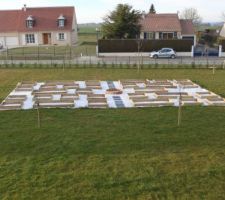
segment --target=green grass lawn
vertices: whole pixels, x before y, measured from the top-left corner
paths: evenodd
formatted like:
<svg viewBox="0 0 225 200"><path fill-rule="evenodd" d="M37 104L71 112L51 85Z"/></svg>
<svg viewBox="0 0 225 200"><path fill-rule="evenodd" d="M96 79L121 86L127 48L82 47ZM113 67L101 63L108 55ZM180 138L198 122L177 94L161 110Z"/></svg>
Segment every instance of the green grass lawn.
<svg viewBox="0 0 225 200"><path fill-rule="evenodd" d="M40 111L41 119L41 128L37 129L37 114L36 110L26 111L12 111L0 112L0 199L118 199L172 199L189 199L193 200L210 199L224 199L225 177L225 108L219 107L183 107L181 127L177 127L177 108L171 107L164 108L91 110L87 109L74 110L64 109L44 109ZM138 74L137 70L117 69L68 69L64 72L60 69L0 69L0 98L5 97L15 86L17 82L24 80L86 80L90 79L115 80L127 78L172 79L181 79L188 78L209 89L225 97L225 86L224 81L225 71L218 70L214 76L210 70L161 69L141 70Z"/></svg>
<svg viewBox="0 0 225 200"><path fill-rule="evenodd" d="M101 24L78 24L78 32L81 33L96 33L96 28L101 29Z"/></svg>

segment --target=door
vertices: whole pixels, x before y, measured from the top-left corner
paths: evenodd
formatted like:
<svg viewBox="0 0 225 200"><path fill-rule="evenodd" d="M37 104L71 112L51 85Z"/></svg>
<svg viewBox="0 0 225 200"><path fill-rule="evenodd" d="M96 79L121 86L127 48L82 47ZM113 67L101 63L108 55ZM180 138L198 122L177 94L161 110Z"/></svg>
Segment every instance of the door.
<svg viewBox="0 0 225 200"><path fill-rule="evenodd" d="M166 57L166 53L167 53L166 49L163 49L159 51L159 55L158 56L162 58Z"/></svg>
<svg viewBox="0 0 225 200"><path fill-rule="evenodd" d="M44 45L49 44L49 40L48 33L43 33L43 44L46 44Z"/></svg>
<svg viewBox="0 0 225 200"><path fill-rule="evenodd" d="M19 44L19 42L18 37L6 37L6 46L18 46Z"/></svg>
<svg viewBox="0 0 225 200"><path fill-rule="evenodd" d="M195 40L194 36L183 36L182 39L185 40L192 40L194 44Z"/></svg>

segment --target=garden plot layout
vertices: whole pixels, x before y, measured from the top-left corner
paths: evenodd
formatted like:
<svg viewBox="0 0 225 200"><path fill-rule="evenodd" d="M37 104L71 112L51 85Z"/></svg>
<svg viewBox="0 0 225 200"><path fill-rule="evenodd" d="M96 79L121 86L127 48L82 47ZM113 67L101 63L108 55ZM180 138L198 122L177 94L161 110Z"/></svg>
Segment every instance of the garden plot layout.
<svg viewBox="0 0 225 200"><path fill-rule="evenodd" d="M215 106L225 106L225 99L212 92L209 91L203 88L189 80L130 80L108 81L98 81L91 80L87 81L58 81L36 82L20 82L16 87L0 105L0 110L13 110L43 108L121 108L144 107L153 107L169 106L190 105Z"/></svg>

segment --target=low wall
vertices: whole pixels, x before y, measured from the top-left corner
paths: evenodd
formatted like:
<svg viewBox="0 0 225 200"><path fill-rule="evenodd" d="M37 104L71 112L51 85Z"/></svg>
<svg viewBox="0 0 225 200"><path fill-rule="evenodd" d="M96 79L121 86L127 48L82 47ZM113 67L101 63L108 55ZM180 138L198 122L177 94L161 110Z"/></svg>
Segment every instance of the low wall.
<svg viewBox="0 0 225 200"><path fill-rule="evenodd" d="M225 57L225 52L221 52L220 57Z"/></svg>
<svg viewBox="0 0 225 200"><path fill-rule="evenodd" d="M124 53L120 52L122 53L98 53L98 56L105 57L136 57L140 56L145 57L149 57L150 53L143 52L139 53L135 52L137 53ZM177 56L180 57L192 57L192 52L177 52Z"/></svg>

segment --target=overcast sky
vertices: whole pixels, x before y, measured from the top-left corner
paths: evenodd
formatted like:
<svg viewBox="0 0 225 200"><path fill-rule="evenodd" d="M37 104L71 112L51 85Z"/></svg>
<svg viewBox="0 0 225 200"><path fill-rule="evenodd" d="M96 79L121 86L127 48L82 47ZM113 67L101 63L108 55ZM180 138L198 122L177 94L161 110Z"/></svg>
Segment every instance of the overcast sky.
<svg viewBox="0 0 225 200"><path fill-rule="evenodd" d="M164 0L0 0L0 9L20 9L26 3L28 7L53 6L60 6L64 5L67 6L75 6L77 14L78 23L97 22L101 22L103 17L111 10L113 10L118 3L127 3L133 6L135 9L148 11L148 10L152 2L154 4L157 12L160 13L173 13L178 11L182 11L185 8L191 7L195 7L199 12L202 17L204 22L218 22L222 21L221 13L225 10L225 0Z"/></svg>

